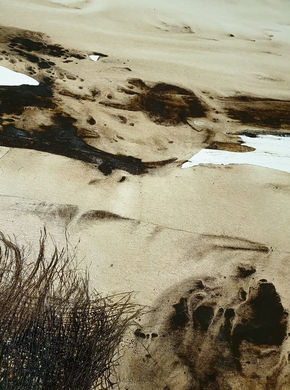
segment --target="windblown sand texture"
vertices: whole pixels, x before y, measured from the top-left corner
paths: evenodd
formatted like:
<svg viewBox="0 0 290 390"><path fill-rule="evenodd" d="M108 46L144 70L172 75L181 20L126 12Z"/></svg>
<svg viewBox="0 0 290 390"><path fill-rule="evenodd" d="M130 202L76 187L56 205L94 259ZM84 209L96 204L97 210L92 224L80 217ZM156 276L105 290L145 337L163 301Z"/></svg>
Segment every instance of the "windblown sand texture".
<svg viewBox="0 0 290 390"><path fill-rule="evenodd" d="M0 229L7 234L14 234L20 243L38 243L40 229L45 225L56 241L61 244L66 233L72 243L78 243L79 258L84 258L82 267L89 267L93 285L103 294L134 290L136 302L149 307L148 312L125 341L118 379L121 390L289 390L290 384L288 356L290 352L289 338L290 280L288 269L290 252L290 174L273 169L246 165L203 165L181 170L182 165L196 153L205 148L251 153L252 148L242 145L240 135L290 135L290 45L289 2L282 0L174 0L170 1L96 0L0 0L0 65L31 77L39 82L38 86L0 86ZM90 55L99 56L98 61L91 61Z"/></svg>

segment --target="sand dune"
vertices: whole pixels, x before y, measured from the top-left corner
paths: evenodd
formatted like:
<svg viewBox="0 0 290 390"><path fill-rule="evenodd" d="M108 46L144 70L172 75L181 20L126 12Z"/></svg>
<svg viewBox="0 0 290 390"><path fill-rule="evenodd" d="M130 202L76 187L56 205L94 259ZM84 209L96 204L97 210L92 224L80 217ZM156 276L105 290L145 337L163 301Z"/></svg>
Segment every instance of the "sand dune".
<svg viewBox="0 0 290 390"><path fill-rule="evenodd" d="M159 1L106 0L102 1L44 0L0 0L0 65L34 78L40 83L37 89L0 87L0 202L1 206L0 229L29 245L38 241L40 230L45 224L58 244L67 233L72 243L77 243L82 267L89 266L93 286L103 293L134 291L134 300L155 310L142 319L134 335L129 334L119 375L121 390L256 389L289 390L288 358L289 344L286 333L290 304L288 267L290 247L289 239L290 199L289 173L248 165L194 167L182 170L181 165L202 149L241 150L240 133L269 134L276 135L289 133L290 40L289 5L284 0L254 1L205 0ZM256 299L271 309L262 314L262 325L253 306ZM173 315L190 319L182 326L171 329ZM266 334L279 334L276 338L257 338L253 330L255 326ZM214 349L222 356L222 370ZM205 314L200 321L195 318L203 309ZM89 55L100 55L97 62L92 61ZM273 321L271 312L278 314Z"/></svg>

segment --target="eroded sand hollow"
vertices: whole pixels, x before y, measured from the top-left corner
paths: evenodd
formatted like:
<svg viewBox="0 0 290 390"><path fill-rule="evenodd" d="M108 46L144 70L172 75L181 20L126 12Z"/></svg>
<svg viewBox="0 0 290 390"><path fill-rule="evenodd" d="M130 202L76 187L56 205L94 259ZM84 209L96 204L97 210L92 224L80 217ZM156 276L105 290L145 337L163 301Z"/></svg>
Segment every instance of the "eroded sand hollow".
<svg viewBox="0 0 290 390"><path fill-rule="evenodd" d="M132 385L124 379L124 386L129 389L152 389L153 383L155 389L193 390L198 389L212 390L217 389L287 389L290 383L288 362L287 329L288 315L283 306L274 284L258 276L254 267L248 264L240 264L236 270L236 274L228 277L192 279L188 279L166 291L158 301L144 326L135 330L136 339L126 375L130 378L134 377L138 384Z"/></svg>

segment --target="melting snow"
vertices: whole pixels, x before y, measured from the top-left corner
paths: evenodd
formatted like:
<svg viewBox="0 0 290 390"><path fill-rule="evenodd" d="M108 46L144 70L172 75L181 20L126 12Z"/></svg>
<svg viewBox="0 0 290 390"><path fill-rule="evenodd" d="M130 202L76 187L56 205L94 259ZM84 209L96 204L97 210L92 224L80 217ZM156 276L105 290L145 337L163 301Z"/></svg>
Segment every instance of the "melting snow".
<svg viewBox="0 0 290 390"><path fill-rule="evenodd" d="M89 55L89 58L94 61L98 61L98 60L100 56L98 55Z"/></svg>
<svg viewBox="0 0 290 390"><path fill-rule="evenodd" d="M256 137L241 136L243 143L241 144L255 148L256 151L239 153L220 150L204 149L196 154L187 162L182 165L182 168L187 168L204 164L226 165L233 164L242 164L259 166L278 170L290 173L290 136L285 136L261 135Z"/></svg>
<svg viewBox="0 0 290 390"><path fill-rule="evenodd" d="M17 86L25 84L28 85L39 85L39 82L30 77L20 73L16 72L13 71L5 67L1 66L0 67L0 86Z"/></svg>

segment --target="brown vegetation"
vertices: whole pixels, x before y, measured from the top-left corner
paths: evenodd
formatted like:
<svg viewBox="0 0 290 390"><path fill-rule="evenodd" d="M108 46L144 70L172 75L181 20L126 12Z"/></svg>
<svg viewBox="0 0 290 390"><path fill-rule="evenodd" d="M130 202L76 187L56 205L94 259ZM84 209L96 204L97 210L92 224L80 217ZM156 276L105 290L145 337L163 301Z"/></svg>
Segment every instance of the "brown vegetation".
<svg viewBox="0 0 290 390"><path fill-rule="evenodd" d="M112 376L119 357L118 351L122 337L139 312L138 308L130 302L130 293L111 297L103 298L96 292L90 292L88 277L78 273L73 266L74 258L67 249L59 251L56 247L51 255L46 256L46 232L40 237L40 245L36 259L32 262L28 260L31 256L26 257L24 249L0 233L0 388L4 390L49 389L87 390L95 388L108 389L112 387Z"/></svg>

